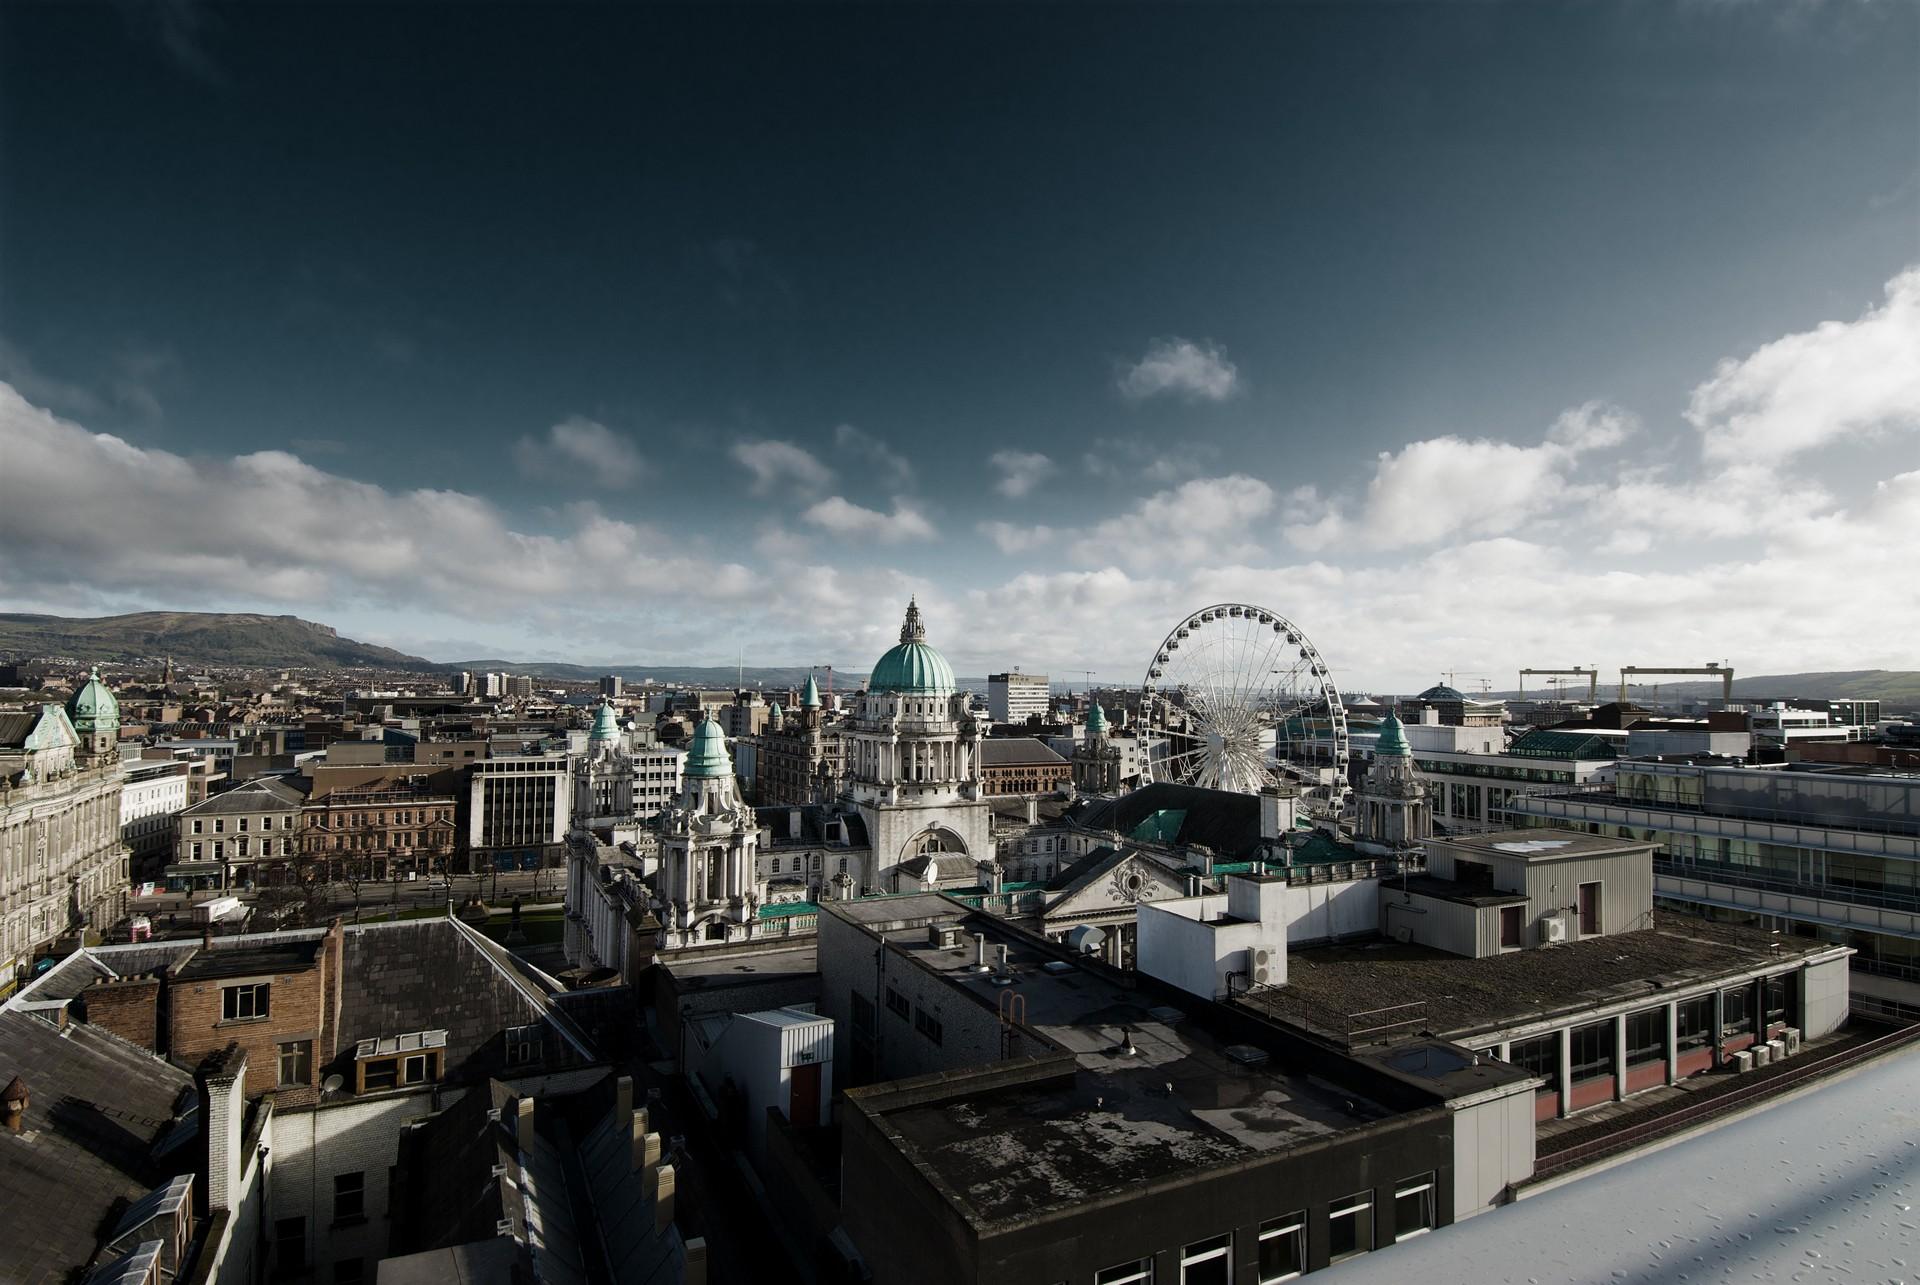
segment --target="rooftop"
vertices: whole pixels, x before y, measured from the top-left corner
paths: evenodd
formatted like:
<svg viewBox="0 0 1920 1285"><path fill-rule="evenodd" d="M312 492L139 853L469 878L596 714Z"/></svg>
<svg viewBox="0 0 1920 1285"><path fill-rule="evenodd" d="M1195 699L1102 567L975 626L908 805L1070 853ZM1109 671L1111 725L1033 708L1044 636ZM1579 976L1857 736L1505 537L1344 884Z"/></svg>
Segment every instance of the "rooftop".
<svg viewBox="0 0 1920 1285"><path fill-rule="evenodd" d="M1575 830L1531 828L1437 837L1430 841L1465 854L1480 854L1492 857L1532 861L1552 861L1646 851L1654 845L1650 842L1587 834Z"/></svg>
<svg viewBox="0 0 1920 1285"><path fill-rule="evenodd" d="M1006 946L1011 983L1004 986L974 968L976 946L969 934L958 949L931 945L924 925L874 928L895 950L991 1008L1007 988L1025 999L1027 1024L1065 1054L1060 1073L891 1110L877 1097L878 1108L916 1162L927 1165L956 1192L975 1221L1028 1217L1141 1181L1300 1145L1387 1118L1396 1112L1319 1076L1293 1073L1269 1049L1227 1042L1182 1009L1074 963L988 916L973 916L945 898L924 896L906 912L953 920L987 936L991 960Z"/></svg>
<svg viewBox="0 0 1920 1285"><path fill-rule="evenodd" d="M1673 988L1742 974L1777 962L1781 967L1840 948L1824 943L1677 916L1663 916L1659 927L1474 959L1421 946L1387 941L1311 947L1290 952L1287 985L1255 992L1241 1001L1291 1025L1344 1040L1351 1016L1401 1005L1425 1005L1419 1029L1466 1041L1474 1034L1637 997L1653 1002Z"/></svg>
<svg viewBox="0 0 1920 1285"><path fill-rule="evenodd" d="M1032 737L991 737L980 741L982 767L1005 767L1030 765L1065 766L1068 761L1042 741Z"/></svg>
<svg viewBox="0 0 1920 1285"><path fill-rule="evenodd" d="M307 939L252 941L242 945L217 945L213 950L201 949L192 951L177 966L175 977L181 980L201 980L298 972L314 968L322 946L320 939Z"/></svg>

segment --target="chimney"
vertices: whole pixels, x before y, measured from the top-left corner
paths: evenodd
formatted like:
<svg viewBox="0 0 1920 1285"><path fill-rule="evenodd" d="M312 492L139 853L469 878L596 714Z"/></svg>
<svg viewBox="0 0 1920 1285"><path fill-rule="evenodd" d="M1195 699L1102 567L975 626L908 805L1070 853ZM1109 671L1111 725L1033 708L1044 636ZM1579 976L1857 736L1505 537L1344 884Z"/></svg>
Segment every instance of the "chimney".
<svg viewBox="0 0 1920 1285"><path fill-rule="evenodd" d="M201 949L205 951L212 951L214 947L214 927L210 921L203 930Z"/></svg>
<svg viewBox="0 0 1920 1285"><path fill-rule="evenodd" d="M30 1103L30 1092L24 1081L17 1074L0 1093L0 1117L9 1131L19 1135L24 1129L24 1114Z"/></svg>
<svg viewBox="0 0 1920 1285"><path fill-rule="evenodd" d="M664 1233L673 1223L675 1200L675 1170L673 1164L661 1164L656 1171L654 1198L656 1231Z"/></svg>
<svg viewBox="0 0 1920 1285"><path fill-rule="evenodd" d="M989 966L987 962L987 943L986 936L982 933L974 933L977 945L976 970L986 972Z"/></svg>
<svg viewBox="0 0 1920 1285"><path fill-rule="evenodd" d="M649 1112L643 1108L628 1111L628 1126L630 1141L631 1169L636 1172L644 1168L647 1163L647 1138L649 1134Z"/></svg>
<svg viewBox="0 0 1920 1285"><path fill-rule="evenodd" d="M685 1242L685 1267L683 1279L685 1285L707 1285L708 1275L708 1250L704 1237L694 1237Z"/></svg>
<svg viewBox="0 0 1920 1285"><path fill-rule="evenodd" d="M246 1112L246 1054L236 1042L207 1055L195 1072L195 1087L199 1105L201 1141L205 1157L196 1191L202 1217L221 1211L234 1211L240 1198Z"/></svg>
<svg viewBox="0 0 1920 1285"><path fill-rule="evenodd" d="M515 1123L516 1145L521 1153L531 1153L534 1145L534 1121L535 1101L530 1097L521 1097L515 1101Z"/></svg>
<svg viewBox="0 0 1920 1285"><path fill-rule="evenodd" d="M612 1111L612 1119L617 1122L627 1119L632 1114L633 1082L631 1076L619 1076L615 1083L615 1101Z"/></svg>

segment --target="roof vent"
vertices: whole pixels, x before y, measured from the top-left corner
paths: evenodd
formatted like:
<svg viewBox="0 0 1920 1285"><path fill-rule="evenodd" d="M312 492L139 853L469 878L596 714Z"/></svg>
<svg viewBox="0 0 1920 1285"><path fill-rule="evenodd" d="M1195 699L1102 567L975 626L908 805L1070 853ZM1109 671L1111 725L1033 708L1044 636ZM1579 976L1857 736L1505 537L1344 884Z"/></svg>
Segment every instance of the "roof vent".
<svg viewBox="0 0 1920 1285"><path fill-rule="evenodd" d="M1073 972L1076 966L1071 963L1061 960L1050 960L1042 965L1043 970L1050 974L1061 975Z"/></svg>
<svg viewBox="0 0 1920 1285"><path fill-rule="evenodd" d="M1236 1044L1226 1046L1223 1051L1230 1058L1236 1062L1248 1066L1263 1065L1269 1061L1269 1053L1265 1050L1248 1044Z"/></svg>
<svg viewBox="0 0 1920 1285"><path fill-rule="evenodd" d="M495 1178L505 1177L508 1168L503 1164L494 1164L490 1169L490 1175Z"/></svg>
<svg viewBox="0 0 1920 1285"><path fill-rule="evenodd" d="M496 1222L496 1234L503 1236L510 1236L514 1235L514 1225L510 1219L501 1219Z"/></svg>

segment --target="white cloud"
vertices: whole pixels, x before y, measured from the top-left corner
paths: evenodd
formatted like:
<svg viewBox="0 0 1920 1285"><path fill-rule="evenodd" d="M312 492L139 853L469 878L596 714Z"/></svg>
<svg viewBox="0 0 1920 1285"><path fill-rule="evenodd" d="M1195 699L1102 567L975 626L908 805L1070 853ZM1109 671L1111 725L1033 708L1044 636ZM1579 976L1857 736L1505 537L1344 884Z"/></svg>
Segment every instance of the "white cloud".
<svg viewBox="0 0 1920 1285"><path fill-rule="evenodd" d="M1044 524L1022 526L998 520L978 523L977 530L991 540L1003 554L1019 554L1047 545L1053 540L1056 531Z"/></svg>
<svg viewBox="0 0 1920 1285"><path fill-rule="evenodd" d="M638 481L643 469L643 460L630 439L593 420L574 416L552 426L540 437L523 436L515 443L514 456L519 472L528 477L610 489L624 488Z"/></svg>
<svg viewBox="0 0 1920 1285"><path fill-rule="evenodd" d="M1712 377L1695 388L1685 415L1701 433L1704 456L1715 464L1776 463L1836 440L1920 429L1920 265L1906 269L1887 283L1884 303L1851 322L1824 322L1812 330L1775 339L1742 359L1722 361Z"/></svg>
<svg viewBox="0 0 1920 1285"><path fill-rule="evenodd" d="M1027 495L1054 470L1054 463L1051 458L1041 453L1005 449L994 452L989 458L989 465L1001 474L994 487L1001 495L1011 498L1021 498Z"/></svg>
<svg viewBox="0 0 1920 1285"><path fill-rule="evenodd" d="M802 514L803 520L839 536L869 538L885 542L935 538L936 531L923 515L905 503L901 497L894 497L892 512L886 513L862 507L836 495L814 504Z"/></svg>
<svg viewBox="0 0 1920 1285"><path fill-rule="evenodd" d="M819 490L832 481L832 472L807 450L791 442L777 439L759 439L735 443L730 452L733 459L753 475L752 488L755 494L767 494L787 484L805 491Z"/></svg>
<svg viewBox="0 0 1920 1285"><path fill-rule="evenodd" d="M1259 554L1264 532L1255 524L1273 508L1274 495L1267 483L1240 473L1222 477L1195 479L1144 498L1130 511L1101 521L1082 532L1072 551L1076 561L1091 565L1123 564L1133 566L1228 562Z"/></svg>
<svg viewBox="0 0 1920 1285"><path fill-rule="evenodd" d="M841 450L857 453L863 457L864 472L877 480L878 484L889 489L906 488L912 484L914 473L911 463L884 442L850 424L842 423L835 428L835 446Z"/></svg>
<svg viewBox="0 0 1920 1285"><path fill-rule="evenodd" d="M86 430L27 403L9 384L0 386L0 584L0 595L44 601L74 597L78 586L179 608L272 600L323 610L330 604L380 603L400 612L439 609L477 619L492 618L500 602L576 599L584 583L609 596L680 592L690 583L722 602L753 593L758 584L747 568L690 554L685 540L610 517L591 503L564 507L562 535L516 531L492 504L471 494L442 490L392 491L321 470L282 450L192 459Z"/></svg>
<svg viewBox="0 0 1920 1285"><path fill-rule="evenodd" d="M1451 435L1414 441L1397 452L1380 452L1357 518L1351 518L1339 498L1321 496L1312 485L1294 489L1283 512L1286 538L1297 547L1314 552L1346 545L1368 550L1395 549L1453 538L1478 538L1517 531L1557 507L1585 500L1595 488L1574 486L1570 478L1582 455L1620 445L1639 427L1635 415L1607 403L1591 401L1561 413L1539 445L1523 446L1490 439L1468 439Z"/></svg>
<svg viewBox="0 0 1920 1285"><path fill-rule="evenodd" d="M1236 367L1227 357L1225 350L1209 342L1197 343L1181 338L1154 340L1140 360L1125 369L1119 377L1118 386L1122 394L1130 400L1141 400L1161 393L1172 392L1191 398L1218 402L1231 396L1241 387Z"/></svg>

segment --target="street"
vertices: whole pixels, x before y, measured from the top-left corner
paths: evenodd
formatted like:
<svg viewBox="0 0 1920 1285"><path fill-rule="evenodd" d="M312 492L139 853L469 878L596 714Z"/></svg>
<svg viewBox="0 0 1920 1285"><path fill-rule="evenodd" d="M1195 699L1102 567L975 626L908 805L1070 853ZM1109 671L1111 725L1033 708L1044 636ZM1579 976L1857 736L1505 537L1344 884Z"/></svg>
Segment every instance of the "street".
<svg viewBox="0 0 1920 1285"><path fill-rule="evenodd" d="M517 895L527 904L562 901L564 894L564 869L546 869L393 881L362 881L357 890L343 882L320 885L322 913L352 919L357 905L360 919L370 919L391 909L414 910L454 900L459 905L476 895L492 907L508 907ZM131 900L131 913L152 919L157 936L163 934L169 915L177 916L176 932L190 921L192 907L222 896L234 896L249 907L259 904L263 892L258 889L223 893L217 890L137 896Z"/></svg>

